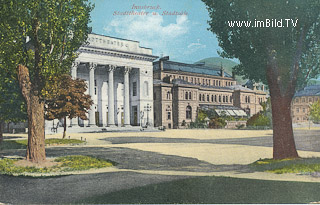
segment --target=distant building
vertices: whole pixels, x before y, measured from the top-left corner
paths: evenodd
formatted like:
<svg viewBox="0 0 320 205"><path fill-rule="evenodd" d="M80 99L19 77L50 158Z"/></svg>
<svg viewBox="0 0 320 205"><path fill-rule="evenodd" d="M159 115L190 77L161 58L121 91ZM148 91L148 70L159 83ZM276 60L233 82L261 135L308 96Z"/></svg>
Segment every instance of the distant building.
<svg viewBox="0 0 320 205"><path fill-rule="evenodd" d="M200 64L188 64L177 62L169 61L169 57L164 57L153 63L154 93L154 122L155 126L165 126L168 128L181 128L185 127L196 119L197 115L199 109L215 109L218 113L223 111L228 115L236 117L252 116L262 110L260 103L266 101L266 93L263 86L261 91L256 88L250 89L236 84L234 77L224 71L223 67L210 68Z"/></svg>
<svg viewBox="0 0 320 205"><path fill-rule="evenodd" d="M292 119L293 123L303 123L308 122L309 110L310 104L320 100L320 85L310 85L312 86L308 86L303 89L298 91L295 95L292 101L291 111Z"/></svg>

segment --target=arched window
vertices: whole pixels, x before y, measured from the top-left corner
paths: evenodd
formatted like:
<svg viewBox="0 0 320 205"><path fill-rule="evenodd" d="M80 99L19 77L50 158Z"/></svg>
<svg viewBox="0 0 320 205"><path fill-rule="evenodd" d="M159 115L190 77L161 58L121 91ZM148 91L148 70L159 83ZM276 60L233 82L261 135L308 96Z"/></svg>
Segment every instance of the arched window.
<svg viewBox="0 0 320 205"><path fill-rule="evenodd" d="M191 100L192 99L192 95L190 91L189 93L189 99Z"/></svg>
<svg viewBox="0 0 320 205"><path fill-rule="evenodd" d="M211 96L211 102L215 101L214 100L214 96L212 94Z"/></svg>
<svg viewBox="0 0 320 205"><path fill-rule="evenodd" d="M207 95L207 100L209 103L209 95Z"/></svg>
<svg viewBox="0 0 320 205"><path fill-rule="evenodd" d="M186 108L186 119L192 119L192 108L189 104Z"/></svg>
<svg viewBox="0 0 320 205"><path fill-rule="evenodd" d="M202 101L205 101L205 95L203 93L202 97Z"/></svg>
<svg viewBox="0 0 320 205"><path fill-rule="evenodd" d="M232 103L232 96L230 96L230 103Z"/></svg>
<svg viewBox="0 0 320 205"><path fill-rule="evenodd" d="M248 96L248 103L250 103L250 96Z"/></svg>
<svg viewBox="0 0 320 205"><path fill-rule="evenodd" d="M249 97L245 96L245 102L248 103L248 98Z"/></svg>
<svg viewBox="0 0 320 205"><path fill-rule="evenodd" d="M228 96L226 96L226 101L228 104Z"/></svg>
<svg viewBox="0 0 320 205"><path fill-rule="evenodd" d="M170 97L170 92L168 90L167 94L167 98L169 101Z"/></svg>
<svg viewBox="0 0 320 205"><path fill-rule="evenodd" d="M199 94L199 101L201 101L201 94Z"/></svg>
<svg viewBox="0 0 320 205"><path fill-rule="evenodd" d="M217 95L215 95L215 100L213 101L217 102Z"/></svg>
<svg viewBox="0 0 320 205"><path fill-rule="evenodd" d="M223 102L225 102L225 96L223 96Z"/></svg>
<svg viewBox="0 0 320 205"><path fill-rule="evenodd" d="M221 96L219 94L219 102L221 102Z"/></svg>
<svg viewBox="0 0 320 205"><path fill-rule="evenodd" d="M188 92L185 92L185 100L188 100Z"/></svg>

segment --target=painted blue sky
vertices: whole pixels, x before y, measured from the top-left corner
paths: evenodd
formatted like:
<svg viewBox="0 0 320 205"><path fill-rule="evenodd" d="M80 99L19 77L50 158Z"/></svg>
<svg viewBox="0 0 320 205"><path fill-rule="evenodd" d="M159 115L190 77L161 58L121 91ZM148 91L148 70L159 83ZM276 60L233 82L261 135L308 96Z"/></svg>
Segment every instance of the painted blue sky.
<svg viewBox="0 0 320 205"><path fill-rule="evenodd" d="M96 5L91 14L92 20L91 25L94 33L132 40L140 41L140 46L151 48L153 49L153 54L157 56L164 55L169 55L171 60L189 63L192 63L207 57L217 57L218 42L216 38L211 32L207 30L208 26L207 21L209 18L205 5L199 0L109 0L90 0ZM115 12L151 12L147 15L114 15ZM187 15L161 15L165 12L187 12ZM138 7L150 6L155 8L140 8ZM156 11L157 15L151 13Z"/></svg>

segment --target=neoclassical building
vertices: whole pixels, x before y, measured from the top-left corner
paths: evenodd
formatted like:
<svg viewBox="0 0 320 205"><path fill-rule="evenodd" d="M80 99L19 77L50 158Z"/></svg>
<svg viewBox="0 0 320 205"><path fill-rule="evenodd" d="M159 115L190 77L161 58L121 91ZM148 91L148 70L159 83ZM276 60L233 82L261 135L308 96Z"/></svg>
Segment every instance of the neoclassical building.
<svg viewBox="0 0 320 205"><path fill-rule="evenodd" d="M94 103L88 113L88 120L83 120L76 118L67 123L72 127L82 126L87 127L94 127L98 126L103 127L120 127L153 125L153 72L153 62L157 57L152 55L152 49L139 46L139 42L135 41L94 34L89 34L88 39L88 44L80 47L79 52L79 56L74 63L71 72L72 77L83 79L87 82L88 88L87 93L90 94Z"/></svg>
<svg viewBox="0 0 320 205"><path fill-rule="evenodd" d="M164 57L153 63L154 93L154 118L155 126L165 126L168 128L176 128L185 127L191 122L195 121L199 109L214 109L218 114L223 112L234 117L242 117L251 116L262 110L260 103L266 101L267 96L263 86L259 88L255 86L251 89L237 84L233 76L224 71L223 67L217 68L211 68L207 67L202 64L189 64L171 61L170 62L168 57Z"/></svg>
<svg viewBox="0 0 320 205"><path fill-rule="evenodd" d="M320 85L312 85L304 88L298 91L295 95L292 101L291 106L291 110L292 122L295 123L305 123L309 121L309 113L310 105L315 102L320 100Z"/></svg>

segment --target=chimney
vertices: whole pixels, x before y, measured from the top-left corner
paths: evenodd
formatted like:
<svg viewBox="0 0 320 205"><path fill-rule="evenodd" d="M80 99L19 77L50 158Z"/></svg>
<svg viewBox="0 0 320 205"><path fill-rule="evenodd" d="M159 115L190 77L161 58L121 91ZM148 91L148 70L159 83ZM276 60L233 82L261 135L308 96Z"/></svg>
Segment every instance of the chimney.
<svg viewBox="0 0 320 205"><path fill-rule="evenodd" d="M221 73L221 77L224 77L224 69L222 65L222 61L221 63L221 67L220 71Z"/></svg>
<svg viewBox="0 0 320 205"><path fill-rule="evenodd" d="M163 61L168 61L169 60L169 56L164 56L166 57L161 57L159 60L159 67L162 72L163 70Z"/></svg>
<svg viewBox="0 0 320 205"><path fill-rule="evenodd" d="M233 80L235 80L235 76L236 76L234 71L232 71L232 76Z"/></svg>

